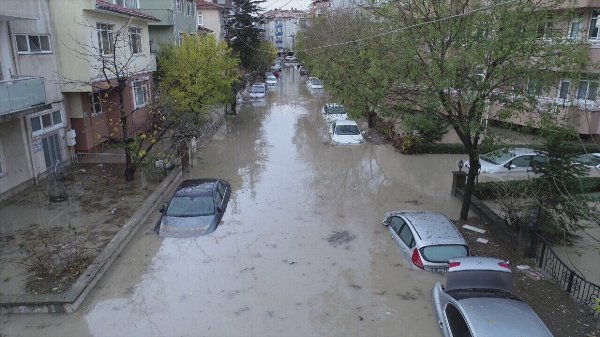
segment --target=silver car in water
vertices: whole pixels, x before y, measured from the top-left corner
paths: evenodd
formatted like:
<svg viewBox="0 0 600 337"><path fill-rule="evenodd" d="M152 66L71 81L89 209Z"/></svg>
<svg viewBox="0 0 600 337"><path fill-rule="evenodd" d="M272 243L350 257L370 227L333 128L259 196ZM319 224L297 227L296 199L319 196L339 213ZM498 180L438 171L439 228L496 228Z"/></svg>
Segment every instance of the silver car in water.
<svg viewBox="0 0 600 337"><path fill-rule="evenodd" d="M465 257L450 260L445 287L439 282L434 286L432 293L434 312L437 322L445 337L552 337L551 333L531 308L513 294L511 266L506 261L495 258L483 257Z"/></svg>
<svg viewBox="0 0 600 337"><path fill-rule="evenodd" d="M466 242L454 225L446 216L440 213L427 211L401 211L386 212L382 224L387 226L391 236L401 249L404 256L418 268L439 272L447 271L448 262L451 258L468 256L470 252Z"/></svg>

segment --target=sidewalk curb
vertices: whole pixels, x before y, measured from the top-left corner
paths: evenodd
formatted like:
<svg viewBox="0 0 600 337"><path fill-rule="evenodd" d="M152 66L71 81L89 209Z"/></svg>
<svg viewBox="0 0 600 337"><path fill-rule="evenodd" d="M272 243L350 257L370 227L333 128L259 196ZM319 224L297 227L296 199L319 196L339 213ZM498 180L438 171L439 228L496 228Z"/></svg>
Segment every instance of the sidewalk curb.
<svg viewBox="0 0 600 337"><path fill-rule="evenodd" d="M57 294L36 294L0 295L0 313L4 314L13 313L52 313L63 312L72 313L77 309L130 240L147 220L162 201L181 179L182 175L182 168L178 168L169 173L165 179L126 222L123 226L88 267L82 275L78 278L70 289L63 293Z"/></svg>

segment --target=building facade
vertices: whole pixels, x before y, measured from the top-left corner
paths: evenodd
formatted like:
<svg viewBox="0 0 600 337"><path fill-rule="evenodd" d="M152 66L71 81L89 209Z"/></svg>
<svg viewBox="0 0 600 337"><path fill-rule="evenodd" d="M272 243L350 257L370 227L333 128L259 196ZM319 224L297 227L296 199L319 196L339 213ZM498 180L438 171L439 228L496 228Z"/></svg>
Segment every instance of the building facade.
<svg viewBox="0 0 600 337"><path fill-rule="evenodd" d="M0 9L0 200L11 195L51 171L57 164L69 161L71 152L67 146L66 131L69 127L59 83L56 36L53 29L48 0L3 0Z"/></svg>
<svg viewBox="0 0 600 337"><path fill-rule="evenodd" d="M120 103L119 92L114 87L116 77L110 70L111 64L118 64L119 77L124 79L125 88L123 100L124 112L128 116L128 127L131 137L148 127L149 119L149 106L152 101L153 74L156 70L155 56L150 53L149 22L158 22L157 18L129 7L138 3L134 0L115 0L114 3L101 0L74 0L69 2L61 1L49 1L56 34L56 48L58 55L62 91L71 126L76 132L76 143L74 147L77 152L94 152L101 143L113 139L117 140L122 138L120 119Z"/></svg>
<svg viewBox="0 0 600 337"><path fill-rule="evenodd" d="M214 3L201 0L196 0L197 16L197 25L198 33L204 33L213 34L217 40L222 41L225 39L225 31L223 28L225 24L224 19L225 8L222 6Z"/></svg>
<svg viewBox="0 0 600 337"><path fill-rule="evenodd" d="M329 0L313 0L310 5L310 12L311 16L317 16L326 15L326 14L329 10L331 6L331 1Z"/></svg>
<svg viewBox="0 0 600 337"><path fill-rule="evenodd" d="M274 10L266 12L265 15L266 21L264 30L266 40L274 44L279 52L292 51L295 49L296 36L298 32L307 22L309 15L307 11L293 9L289 10Z"/></svg>
<svg viewBox="0 0 600 337"><path fill-rule="evenodd" d="M184 34L196 34L197 29L196 24L196 0L129 0L133 3L133 8L157 18L159 20L149 22L149 33L152 52L158 52L162 43L180 43L181 39Z"/></svg>

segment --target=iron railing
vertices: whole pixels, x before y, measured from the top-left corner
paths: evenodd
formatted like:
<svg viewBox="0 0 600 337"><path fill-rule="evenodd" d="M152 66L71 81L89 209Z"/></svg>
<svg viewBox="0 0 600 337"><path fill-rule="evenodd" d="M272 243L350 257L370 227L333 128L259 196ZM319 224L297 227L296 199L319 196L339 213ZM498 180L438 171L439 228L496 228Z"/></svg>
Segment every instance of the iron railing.
<svg viewBox="0 0 600 337"><path fill-rule="evenodd" d="M600 305L600 285L595 284L587 280L581 275L564 263L552 249L546 239L536 233L534 234L535 240L534 254L533 258L539 267L555 280L561 288L569 293L574 299L582 304L591 311L596 318L600 318L600 311L598 308Z"/></svg>

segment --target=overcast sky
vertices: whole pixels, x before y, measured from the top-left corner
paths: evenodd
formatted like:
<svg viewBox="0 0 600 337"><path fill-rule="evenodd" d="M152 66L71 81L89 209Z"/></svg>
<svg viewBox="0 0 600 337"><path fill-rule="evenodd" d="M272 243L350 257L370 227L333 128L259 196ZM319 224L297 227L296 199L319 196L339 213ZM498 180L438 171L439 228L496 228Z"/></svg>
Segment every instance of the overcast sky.
<svg viewBox="0 0 600 337"><path fill-rule="evenodd" d="M296 9L308 10L311 2L310 0L268 0L261 6L267 10L280 9L291 9L292 7Z"/></svg>

